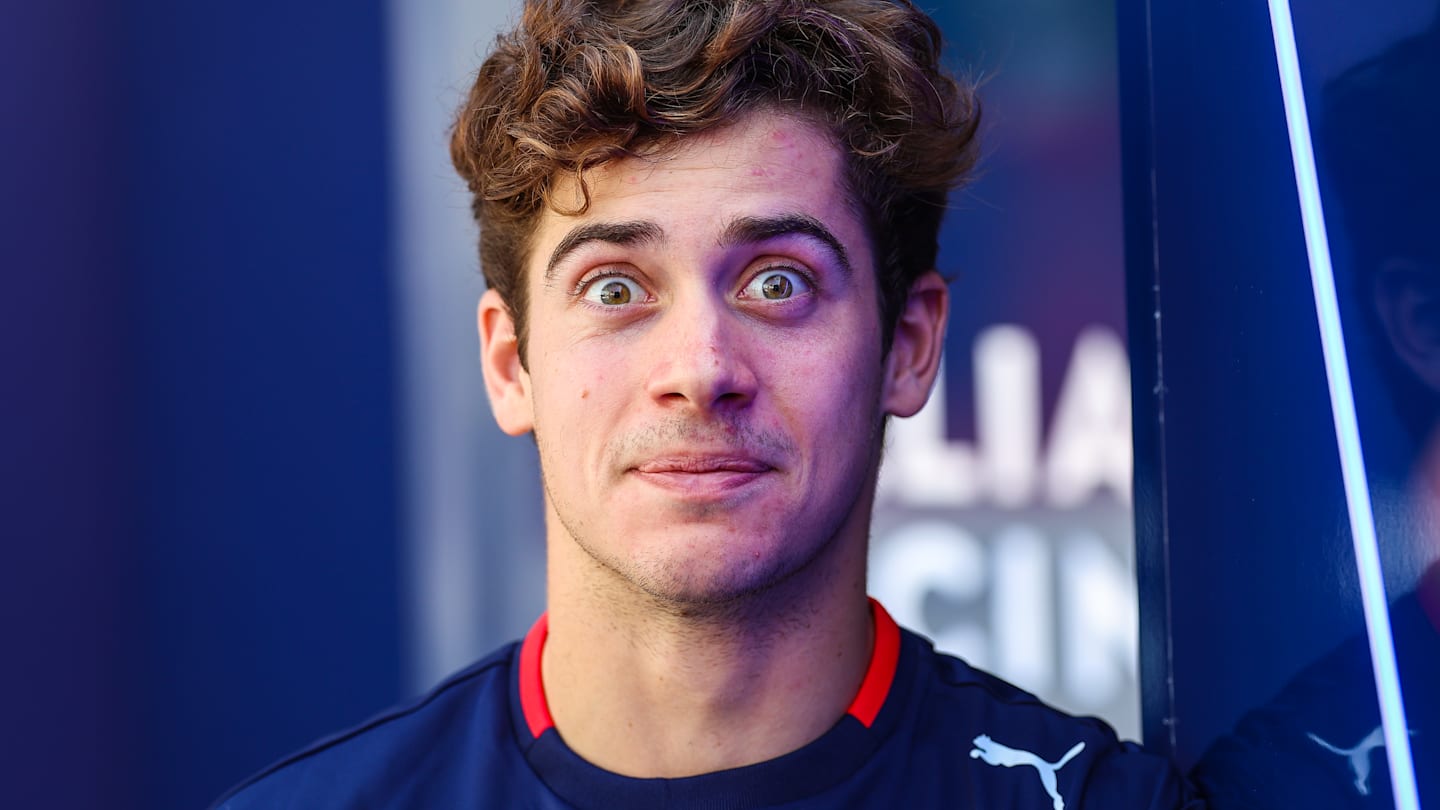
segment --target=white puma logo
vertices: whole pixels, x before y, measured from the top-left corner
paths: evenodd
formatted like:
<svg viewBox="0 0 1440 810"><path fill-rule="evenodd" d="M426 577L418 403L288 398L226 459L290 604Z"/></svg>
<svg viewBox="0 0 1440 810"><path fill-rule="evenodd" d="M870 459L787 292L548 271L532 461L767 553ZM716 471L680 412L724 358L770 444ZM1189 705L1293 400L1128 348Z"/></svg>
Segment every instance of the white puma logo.
<svg viewBox="0 0 1440 810"><path fill-rule="evenodd" d="M982 734L973 740L975 748L970 751L970 758L979 758L991 765L1006 767L1014 767L1020 765L1028 765L1036 769L1044 789L1052 799L1054 810L1064 810L1065 804L1058 791L1056 772L1084 749L1084 742L1077 743L1057 761L1053 763L1043 760L1036 754L1026 751L1014 749L995 742L987 735Z"/></svg>
<svg viewBox="0 0 1440 810"><path fill-rule="evenodd" d="M1370 754L1374 749L1384 747L1383 726L1378 726L1352 747L1348 748L1341 748L1331 744L1313 733L1307 733L1307 736L1319 745L1335 754L1346 758L1355 776L1355 786L1360 795L1366 796L1370 795L1369 780L1371 769ZM1410 731L1411 736L1415 733Z"/></svg>

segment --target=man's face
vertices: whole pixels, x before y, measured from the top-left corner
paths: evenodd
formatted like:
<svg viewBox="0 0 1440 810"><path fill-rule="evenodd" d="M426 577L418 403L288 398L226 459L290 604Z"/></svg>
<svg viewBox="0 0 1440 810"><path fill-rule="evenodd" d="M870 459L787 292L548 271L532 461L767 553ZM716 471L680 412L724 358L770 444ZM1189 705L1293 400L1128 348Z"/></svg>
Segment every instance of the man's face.
<svg viewBox="0 0 1440 810"><path fill-rule="evenodd" d="M864 537L879 449L879 436L891 385L882 354L876 283L869 241L844 189L842 155L821 129L775 114L753 114L723 130L691 137L658 157L615 161L587 174L591 205L581 216L546 211L538 223L526 269L529 298L528 370L509 360L512 396L496 403L497 417L509 432L535 431L545 485L551 542L575 542L606 569L654 596L681 604L721 602L762 589L806 566L838 535ZM563 204L579 197L574 181L561 181L554 197Z"/></svg>

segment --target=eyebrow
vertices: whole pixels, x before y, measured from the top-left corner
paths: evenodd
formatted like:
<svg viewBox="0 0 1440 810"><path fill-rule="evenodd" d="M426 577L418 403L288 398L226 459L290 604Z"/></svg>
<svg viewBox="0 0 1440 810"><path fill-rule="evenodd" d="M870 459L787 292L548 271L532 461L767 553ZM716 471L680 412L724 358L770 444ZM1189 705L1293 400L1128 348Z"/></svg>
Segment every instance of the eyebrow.
<svg viewBox="0 0 1440 810"><path fill-rule="evenodd" d="M565 235L551 253L545 272L545 280L552 280L558 264L581 247L591 242L600 242L622 246L630 246L658 241L664 233L659 225L650 221L637 220L621 222L599 222L587 224L576 228Z"/></svg>
<svg viewBox="0 0 1440 810"><path fill-rule="evenodd" d="M761 242L782 236L795 235L807 237L823 244L832 252L846 276L854 274L848 253L838 238L818 220L806 214L792 213L773 216L749 216L736 218L727 224L720 237L720 245L724 247Z"/></svg>

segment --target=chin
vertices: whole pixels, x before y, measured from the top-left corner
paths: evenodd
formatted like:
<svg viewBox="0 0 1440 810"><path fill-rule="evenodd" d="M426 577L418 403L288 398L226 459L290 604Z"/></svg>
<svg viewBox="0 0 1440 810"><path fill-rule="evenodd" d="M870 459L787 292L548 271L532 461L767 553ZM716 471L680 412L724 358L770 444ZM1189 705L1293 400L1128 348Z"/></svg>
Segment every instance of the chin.
<svg viewBox="0 0 1440 810"><path fill-rule="evenodd" d="M783 586L796 580L801 573L810 569L828 544L821 542L799 554L796 549L773 546L744 553L737 549L725 550L739 553L706 555L703 559L677 555L635 566L629 571L611 569L668 611L677 615L692 617L731 613L787 590ZM695 543L696 547L704 548L705 543ZM733 537L724 539L733 542Z"/></svg>

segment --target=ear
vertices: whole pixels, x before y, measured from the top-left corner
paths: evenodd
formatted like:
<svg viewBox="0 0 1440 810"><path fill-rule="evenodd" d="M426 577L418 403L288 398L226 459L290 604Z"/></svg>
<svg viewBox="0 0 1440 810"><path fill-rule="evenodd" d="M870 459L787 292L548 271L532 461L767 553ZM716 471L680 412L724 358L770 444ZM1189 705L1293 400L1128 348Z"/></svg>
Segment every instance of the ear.
<svg viewBox="0 0 1440 810"><path fill-rule="evenodd" d="M510 435L520 435L533 429L533 410L531 406L530 379L520 360L518 342L513 318L509 309L495 290L486 290L479 302L477 316L481 353L481 364L487 392L494 416L501 430Z"/></svg>
<svg viewBox="0 0 1440 810"><path fill-rule="evenodd" d="M902 417L911 416L918 412L928 399L940 366L948 315L948 287L943 278L933 270L921 276L912 286L894 329L893 343L885 362L885 377L882 406L886 414Z"/></svg>

